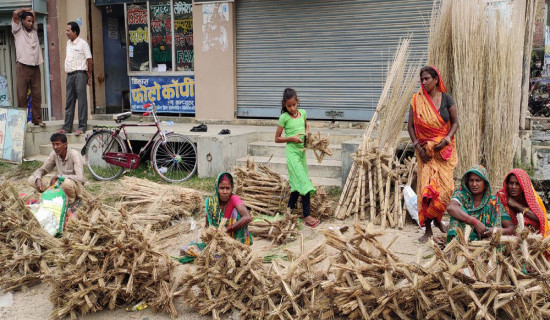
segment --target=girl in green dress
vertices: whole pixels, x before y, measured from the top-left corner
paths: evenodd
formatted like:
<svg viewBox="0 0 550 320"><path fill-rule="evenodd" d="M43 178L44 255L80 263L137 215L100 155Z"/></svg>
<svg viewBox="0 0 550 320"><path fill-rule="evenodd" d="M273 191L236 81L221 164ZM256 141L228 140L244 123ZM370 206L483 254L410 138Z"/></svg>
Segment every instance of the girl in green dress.
<svg viewBox="0 0 550 320"><path fill-rule="evenodd" d="M314 194L316 190L309 178L305 152L303 140L302 140L308 126L306 118L306 111L303 109L298 109L299 100L294 89L286 88L283 94L281 115L277 127L275 138L275 143L286 143L286 160L287 164L289 181L291 188L291 192L288 207L292 209L296 208L298 197L302 196L302 204L304 221L307 226L315 227L321 222L317 219L313 218L310 214L310 197ZM283 128L285 132L285 137L282 137Z"/></svg>

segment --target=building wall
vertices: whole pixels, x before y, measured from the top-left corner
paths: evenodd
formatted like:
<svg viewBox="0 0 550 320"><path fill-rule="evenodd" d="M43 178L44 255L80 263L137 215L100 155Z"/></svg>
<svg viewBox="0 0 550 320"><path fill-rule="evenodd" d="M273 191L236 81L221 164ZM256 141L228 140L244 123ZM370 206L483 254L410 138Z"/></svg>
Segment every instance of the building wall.
<svg viewBox="0 0 550 320"><path fill-rule="evenodd" d="M236 59L235 36L235 10L234 3L214 3L212 4L193 4L193 31L195 71L195 97L196 109L195 118L200 119L211 119L234 120L236 111Z"/></svg>
<svg viewBox="0 0 550 320"><path fill-rule="evenodd" d="M546 1L539 0L538 3L536 14L535 28L533 38L533 48L544 48L545 42L545 35L546 13Z"/></svg>

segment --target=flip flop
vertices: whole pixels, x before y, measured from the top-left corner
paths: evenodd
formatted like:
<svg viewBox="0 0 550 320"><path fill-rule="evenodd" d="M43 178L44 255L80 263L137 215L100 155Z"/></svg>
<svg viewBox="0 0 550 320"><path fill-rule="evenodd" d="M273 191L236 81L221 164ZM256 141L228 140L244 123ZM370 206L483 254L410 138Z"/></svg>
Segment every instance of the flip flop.
<svg viewBox="0 0 550 320"><path fill-rule="evenodd" d="M193 132L207 132L207 125L206 125L203 123L199 125L194 127L189 131Z"/></svg>
<svg viewBox="0 0 550 320"><path fill-rule="evenodd" d="M321 222L320 220L313 218L316 220L313 222L309 223L306 221L304 221L305 225L310 226L308 227L314 228L320 224Z"/></svg>

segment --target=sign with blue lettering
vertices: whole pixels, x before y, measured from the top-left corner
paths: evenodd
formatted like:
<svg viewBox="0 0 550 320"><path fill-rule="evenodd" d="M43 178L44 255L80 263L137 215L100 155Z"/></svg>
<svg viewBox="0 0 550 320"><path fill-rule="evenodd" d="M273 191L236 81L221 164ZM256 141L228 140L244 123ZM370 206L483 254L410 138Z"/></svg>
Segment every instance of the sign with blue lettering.
<svg viewBox="0 0 550 320"><path fill-rule="evenodd" d="M194 76L132 76L130 79L130 98L131 110L134 112L145 112L143 105L149 103L154 103L157 107L157 113L195 113L195 103L194 80Z"/></svg>

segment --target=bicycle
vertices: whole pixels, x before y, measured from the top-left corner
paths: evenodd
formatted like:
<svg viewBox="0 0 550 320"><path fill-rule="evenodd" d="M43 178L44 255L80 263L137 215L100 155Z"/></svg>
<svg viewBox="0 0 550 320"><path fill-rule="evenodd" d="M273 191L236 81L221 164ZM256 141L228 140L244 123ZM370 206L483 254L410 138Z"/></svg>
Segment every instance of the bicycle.
<svg viewBox="0 0 550 320"><path fill-rule="evenodd" d="M150 158L151 164L155 171L163 180L173 183L187 180L194 174L197 168L197 150L193 142L183 135L172 132L165 133L161 130L155 110L155 103L143 105L145 109L152 108L143 114L143 116L153 115L154 123L122 123L131 116L132 111L114 115L113 119L119 125L113 129L94 129L92 134L87 139L81 153L86 156L87 166L94 179L108 181L118 178L126 169L134 169L138 167L143 156L152 146ZM126 131L126 127L156 127L156 132L140 150L137 154L133 151L131 142ZM121 139L121 130L124 134L124 140Z"/></svg>

